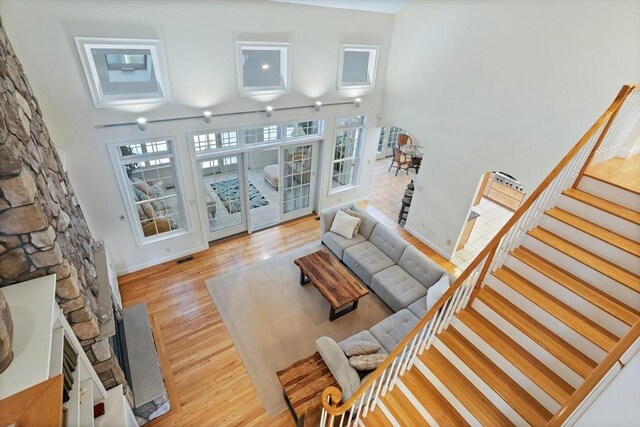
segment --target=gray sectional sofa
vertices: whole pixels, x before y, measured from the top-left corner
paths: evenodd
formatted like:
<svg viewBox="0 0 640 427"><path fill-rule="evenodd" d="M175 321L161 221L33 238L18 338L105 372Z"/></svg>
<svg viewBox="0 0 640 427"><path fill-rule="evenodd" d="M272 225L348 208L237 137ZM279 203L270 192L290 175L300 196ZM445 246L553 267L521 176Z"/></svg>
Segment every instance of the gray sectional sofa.
<svg viewBox="0 0 640 427"><path fill-rule="evenodd" d="M316 342L317 348L342 390L344 400L348 399L360 386L360 377L355 369L350 366L348 359L340 347L345 343L355 341L365 341L381 345L379 353L390 353L395 347L415 326L427 312L427 296L429 289L448 273L418 250L356 205L342 205L322 211L320 215L322 242L374 292L395 312L390 316L369 329L352 336L339 343L328 337L321 337ZM364 216L363 222L357 235L350 239L329 231L337 210L349 208ZM451 284L454 278L449 277Z"/></svg>

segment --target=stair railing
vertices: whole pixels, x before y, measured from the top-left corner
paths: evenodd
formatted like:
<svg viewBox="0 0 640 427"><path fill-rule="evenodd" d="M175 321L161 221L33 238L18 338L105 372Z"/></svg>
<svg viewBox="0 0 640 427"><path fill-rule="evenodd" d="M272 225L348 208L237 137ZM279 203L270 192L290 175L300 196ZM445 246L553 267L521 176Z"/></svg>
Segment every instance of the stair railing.
<svg viewBox="0 0 640 427"><path fill-rule="evenodd" d="M579 176L585 163L593 156L593 152L597 147L598 141L602 142L608 130L614 126L606 126L624 103L630 93L637 94L640 90L640 85L623 87L611 105L525 201L504 226L453 283L444 295L426 314L413 329L394 349L381 365L364 381L356 392L341 405L341 392L335 387L327 387L322 394L322 409L320 426L343 427L357 426L368 413L375 410L381 397L393 389L398 378L412 367L417 357L429 348L434 338L449 326L455 314L466 307L483 285L485 275L501 266L509 252L518 246L528 231L537 225L548 207L553 206L563 191L570 187ZM640 100L637 96L634 103Z"/></svg>

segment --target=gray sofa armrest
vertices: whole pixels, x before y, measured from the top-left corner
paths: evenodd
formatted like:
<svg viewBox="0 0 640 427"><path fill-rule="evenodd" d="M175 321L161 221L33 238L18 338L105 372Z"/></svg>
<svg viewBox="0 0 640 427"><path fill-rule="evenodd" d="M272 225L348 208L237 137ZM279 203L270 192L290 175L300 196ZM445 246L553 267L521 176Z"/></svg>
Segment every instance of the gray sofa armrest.
<svg viewBox="0 0 640 427"><path fill-rule="evenodd" d="M357 390L360 387L361 381L356 369L351 366L347 357L337 343L330 337L323 336L316 340L316 347L322 358L341 388L343 402L349 399Z"/></svg>

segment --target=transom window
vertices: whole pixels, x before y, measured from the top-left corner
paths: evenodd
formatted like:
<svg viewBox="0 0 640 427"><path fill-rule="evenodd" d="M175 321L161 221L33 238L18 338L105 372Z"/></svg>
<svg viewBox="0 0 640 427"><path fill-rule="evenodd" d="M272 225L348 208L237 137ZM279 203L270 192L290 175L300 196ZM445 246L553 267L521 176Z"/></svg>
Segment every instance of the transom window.
<svg viewBox="0 0 640 427"><path fill-rule="evenodd" d="M341 50L339 78L338 89L364 88L373 87L375 84L375 77L379 47L366 45L342 45Z"/></svg>
<svg viewBox="0 0 640 427"><path fill-rule="evenodd" d="M123 198L126 202L130 221L137 240L140 244L146 243L186 230L186 225L184 207L182 199L181 188L176 169L177 165L173 148L173 140L158 140L146 142L120 144L115 147L114 163L123 192Z"/></svg>
<svg viewBox="0 0 640 427"><path fill-rule="evenodd" d="M323 132L324 121L320 120L310 120L291 123L277 124L220 132L196 133L190 136L193 142L196 154L204 154L208 152L240 147L245 145L262 144L266 144L297 140L315 136L320 136Z"/></svg>
<svg viewBox="0 0 640 427"><path fill-rule="evenodd" d="M331 191L335 191L352 187L357 185L360 165L360 160L363 141L366 116L353 116L351 117L336 119L336 140L334 150L331 187Z"/></svg>

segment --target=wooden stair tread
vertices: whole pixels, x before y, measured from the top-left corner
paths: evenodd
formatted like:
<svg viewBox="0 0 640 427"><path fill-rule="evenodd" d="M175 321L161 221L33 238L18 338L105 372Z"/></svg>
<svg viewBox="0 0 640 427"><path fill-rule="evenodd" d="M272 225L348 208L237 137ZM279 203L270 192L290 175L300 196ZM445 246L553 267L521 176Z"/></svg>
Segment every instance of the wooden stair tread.
<svg viewBox="0 0 640 427"><path fill-rule="evenodd" d="M553 208L548 211L545 214L554 218L589 235L599 239L632 255L640 257L640 243L627 238L573 214L559 208Z"/></svg>
<svg viewBox="0 0 640 427"><path fill-rule="evenodd" d="M374 411L369 411L365 417L361 418L362 421L366 427L387 427L392 425L383 412L378 406ZM334 423L336 426L340 419L339 415ZM347 419L345 416L345 420Z"/></svg>
<svg viewBox="0 0 640 427"><path fill-rule="evenodd" d="M428 422L423 417L412 403L397 386L390 392L387 392L383 399L385 406L398 423L403 426L419 425L424 426L429 426Z"/></svg>
<svg viewBox="0 0 640 427"><path fill-rule="evenodd" d="M420 357L421 360L427 367L439 380L482 425L489 426L512 426L513 424L502 412L498 410L486 396L482 393L460 372L432 345L427 352L426 350Z"/></svg>
<svg viewBox="0 0 640 427"><path fill-rule="evenodd" d="M535 270L595 305L619 320L630 326L634 324L640 316L640 312L630 307L614 298L610 295L574 276L524 247L519 247L510 254Z"/></svg>
<svg viewBox="0 0 640 427"><path fill-rule="evenodd" d="M496 327L473 308L468 308L458 314L458 318L466 325L532 381L537 385L557 402L562 405L571 395L576 390L544 364L528 352L503 332ZM487 288L478 294L479 299Z"/></svg>
<svg viewBox="0 0 640 427"><path fill-rule="evenodd" d="M440 341L459 358L472 370L494 391L522 417L531 425L542 425L552 418L551 413L516 382L489 359L455 329L451 328L439 336Z"/></svg>
<svg viewBox="0 0 640 427"><path fill-rule="evenodd" d="M555 357L585 379L595 368L597 364L592 360L574 347L559 337L526 313L489 287L485 286L477 297L489 307L531 339L545 349ZM497 329L491 325L490 328Z"/></svg>
<svg viewBox="0 0 640 427"><path fill-rule="evenodd" d="M402 383L410 390L439 426L470 426L467 422L455 409L440 393L430 381L414 366L411 370L406 372L401 378ZM419 393L415 392L419 389Z"/></svg>
<svg viewBox="0 0 640 427"><path fill-rule="evenodd" d="M529 235L562 252L568 256L594 269L599 272L636 292L640 292L640 277L572 243L540 227L537 227L527 232Z"/></svg>
<svg viewBox="0 0 640 427"><path fill-rule="evenodd" d="M618 188L628 191L637 195L640 195L640 191L635 188L617 182L613 182L595 174L594 174L588 170L583 173L583 175L593 179Z"/></svg>
<svg viewBox="0 0 640 427"><path fill-rule="evenodd" d="M564 195L604 211L608 213L638 225L640 225L640 213L628 208L622 206L578 189L568 189L563 192Z"/></svg>
<svg viewBox="0 0 640 427"><path fill-rule="evenodd" d="M608 353L618 341L618 337L601 326L597 324L529 281L505 266L492 273L492 275L547 312Z"/></svg>

